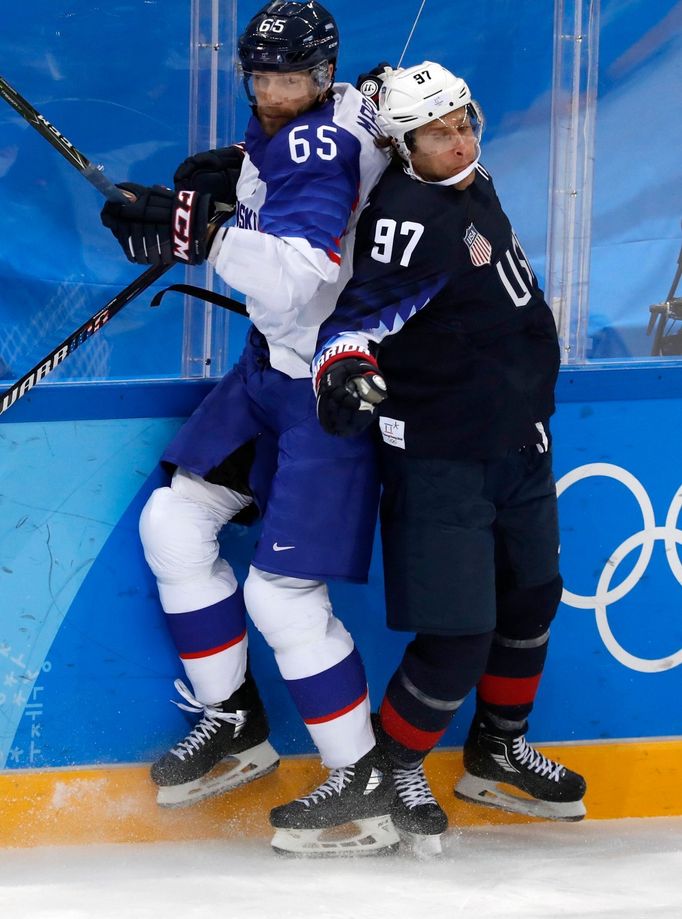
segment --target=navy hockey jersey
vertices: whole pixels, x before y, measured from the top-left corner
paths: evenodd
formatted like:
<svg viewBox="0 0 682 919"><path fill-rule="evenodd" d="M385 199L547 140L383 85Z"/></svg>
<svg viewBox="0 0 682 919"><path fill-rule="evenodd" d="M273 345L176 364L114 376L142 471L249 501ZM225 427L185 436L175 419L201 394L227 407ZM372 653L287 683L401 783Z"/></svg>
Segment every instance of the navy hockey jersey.
<svg viewBox="0 0 682 919"><path fill-rule="evenodd" d="M554 390L560 361L555 322L523 250L501 206L489 174L478 165L474 182L466 190L416 181L407 176L399 163L392 163L375 189L357 227L353 276L343 290L334 313L321 327L317 353L336 343L372 347L388 385L388 399L380 405L380 427L384 440L414 456L491 459L512 449L544 442L548 420L554 409Z"/></svg>

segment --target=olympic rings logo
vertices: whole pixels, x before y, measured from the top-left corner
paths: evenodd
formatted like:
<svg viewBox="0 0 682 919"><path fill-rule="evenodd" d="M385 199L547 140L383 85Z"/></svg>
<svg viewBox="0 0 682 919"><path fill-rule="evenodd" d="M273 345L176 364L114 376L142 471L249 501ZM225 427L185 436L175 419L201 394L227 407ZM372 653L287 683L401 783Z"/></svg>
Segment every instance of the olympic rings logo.
<svg viewBox="0 0 682 919"><path fill-rule="evenodd" d="M607 607L626 596L640 580L650 561L656 541L663 540L669 566L678 583L682 586L682 566L676 546L682 543L682 531L677 526L682 500L682 487L674 494L664 526L656 526L654 511L647 492L637 478L621 467L605 463L593 463L578 467L565 475L557 483L557 497L581 480L598 476L614 479L624 485L637 500L642 515L643 527L619 545L607 561L601 573L595 595L580 595L564 589L561 601L574 608L594 610L599 633L607 649L619 662L636 671L654 673L672 669L682 663L682 648L668 656L656 659L639 658L625 650L615 637L608 622ZM639 557L630 574L619 584L611 589L611 583L617 569L630 552L641 546Z"/></svg>

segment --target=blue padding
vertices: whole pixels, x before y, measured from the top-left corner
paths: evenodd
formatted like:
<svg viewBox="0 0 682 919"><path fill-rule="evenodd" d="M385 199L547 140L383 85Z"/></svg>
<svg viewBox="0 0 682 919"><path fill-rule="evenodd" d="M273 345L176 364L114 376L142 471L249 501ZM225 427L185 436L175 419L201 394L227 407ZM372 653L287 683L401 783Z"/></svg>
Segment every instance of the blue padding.
<svg viewBox="0 0 682 919"><path fill-rule="evenodd" d="M161 381L103 383L46 384L36 387L0 417L0 423L155 417L187 418L218 380L166 380ZM668 364L654 363L649 367L638 364L624 364L617 367L590 366L561 369L557 388L557 402L562 403L589 401L603 401L682 398L682 361Z"/></svg>
<svg viewBox="0 0 682 919"><path fill-rule="evenodd" d="M682 394L682 362L664 363L657 362L646 365L631 362L609 367L588 365L577 368L562 368L556 389L557 402L564 403L590 401L631 401L645 399L657 399L680 398Z"/></svg>
<svg viewBox="0 0 682 919"><path fill-rule="evenodd" d="M345 659L322 673L296 680L286 680L287 685L298 709L306 723L325 721L331 720L350 708L363 697L367 689L365 670L358 652L355 648Z"/></svg>
<svg viewBox="0 0 682 919"><path fill-rule="evenodd" d="M244 602L242 590L238 589L233 595L209 607L189 612L168 614L166 618L174 643L181 657L200 656L236 643L244 635L246 627Z"/></svg>
<svg viewBox="0 0 682 919"><path fill-rule="evenodd" d="M54 421L154 417L187 418L213 387L218 380L156 380L142 382L46 383L31 390L0 417L0 424L34 421Z"/></svg>

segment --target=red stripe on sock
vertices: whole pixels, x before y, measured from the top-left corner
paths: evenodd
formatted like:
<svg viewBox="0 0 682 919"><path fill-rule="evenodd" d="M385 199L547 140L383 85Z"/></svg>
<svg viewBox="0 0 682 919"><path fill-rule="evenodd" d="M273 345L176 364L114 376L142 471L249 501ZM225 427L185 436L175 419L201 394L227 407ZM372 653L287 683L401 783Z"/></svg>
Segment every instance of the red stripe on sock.
<svg viewBox="0 0 682 919"><path fill-rule="evenodd" d="M311 719L305 719L305 723L309 725L326 723L340 717L356 708L367 698L368 690L365 689L364 693L353 702L345 707L327 715Z"/></svg>
<svg viewBox="0 0 682 919"><path fill-rule="evenodd" d="M409 749L422 752L431 750L438 742L445 733L445 729L438 731L425 731L414 726L404 719L393 707L385 697L380 710L382 728L391 738Z"/></svg>
<svg viewBox="0 0 682 919"><path fill-rule="evenodd" d="M477 687L480 698L485 702L493 705L504 706L526 704L533 702L537 693L541 674L525 678L515 678L495 676L484 674Z"/></svg>
<svg viewBox="0 0 682 919"><path fill-rule="evenodd" d="M180 654L179 656L181 660L199 659L211 656L234 646L243 640L246 634L246 629L241 634L229 642L225 644L203 651L190 653Z"/></svg>

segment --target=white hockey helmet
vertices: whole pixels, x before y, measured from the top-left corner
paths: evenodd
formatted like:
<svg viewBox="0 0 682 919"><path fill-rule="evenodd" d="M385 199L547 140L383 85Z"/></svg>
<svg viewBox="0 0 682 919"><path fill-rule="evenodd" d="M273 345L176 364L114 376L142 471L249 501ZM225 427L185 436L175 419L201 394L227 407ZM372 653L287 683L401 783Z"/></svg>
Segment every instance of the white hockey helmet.
<svg viewBox="0 0 682 919"><path fill-rule="evenodd" d="M478 144L482 133L483 117L479 107L472 97L467 83L437 63L426 61L418 65L394 70L387 68L382 76L383 80L378 99L378 121L385 133L394 140L399 154L409 165L412 146L408 135L417 128L460 108L466 107L471 117Z"/></svg>

